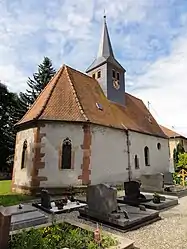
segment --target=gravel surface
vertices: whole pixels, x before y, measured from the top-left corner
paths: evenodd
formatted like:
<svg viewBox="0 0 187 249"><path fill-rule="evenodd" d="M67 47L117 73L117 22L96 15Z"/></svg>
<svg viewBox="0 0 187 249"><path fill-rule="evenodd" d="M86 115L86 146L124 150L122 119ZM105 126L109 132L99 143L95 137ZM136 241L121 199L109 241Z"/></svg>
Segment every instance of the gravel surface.
<svg viewBox="0 0 187 249"><path fill-rule="evenodd" d="M179 199L179 205L176 206L166 211L161 212L160 215L163 219L154 223L143 227L136 230L124 233L108 228L103 227L103 231L104 230L111 232L115 234L123 236L132 240L135 242L135 246L141 249L187 249L187 197L182 197L184 198ZM86 221L77 218L78 212L74 212L58 215L56 215L56 219L64 221L72 220L84 223L94 227L93 223ZM51 220L51 215L48 219Z"/></svg>

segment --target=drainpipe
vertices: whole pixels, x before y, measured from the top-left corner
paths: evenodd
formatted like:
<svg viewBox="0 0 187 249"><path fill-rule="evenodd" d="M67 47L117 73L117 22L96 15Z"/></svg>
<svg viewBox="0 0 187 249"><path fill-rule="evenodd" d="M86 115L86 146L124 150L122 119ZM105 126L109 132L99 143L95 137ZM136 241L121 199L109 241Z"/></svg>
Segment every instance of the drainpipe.
<svg viewBox="0 0 187 249"><path fill-rule="evenodd" d="M127 150L128 164L128 168L126 168L128 171L128 178L130 182L132 179L132 172L131 168L130 155L130 144L129 135L129 131L127 127L123 124L121 125L124 127L126 136L127 140L126 138L127 146Z"/></svg>

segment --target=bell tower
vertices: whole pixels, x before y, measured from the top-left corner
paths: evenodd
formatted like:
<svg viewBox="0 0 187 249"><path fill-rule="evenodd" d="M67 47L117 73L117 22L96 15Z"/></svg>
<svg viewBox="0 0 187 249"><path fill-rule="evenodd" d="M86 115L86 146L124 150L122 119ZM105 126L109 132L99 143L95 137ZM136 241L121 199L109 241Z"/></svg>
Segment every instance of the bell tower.
<svg viewBox="0 0 187 249"><path fill-rule="evenodd" d="M102 32L98 53L96 58L90 66L86 71L87 74L92 77L96 79L100 84L106 96L109 100L117 103L124 106L125 104L125 73L126 71L115 58L112 47L108 31L106 20L106 16L104 14L103 27Z"/></svg>

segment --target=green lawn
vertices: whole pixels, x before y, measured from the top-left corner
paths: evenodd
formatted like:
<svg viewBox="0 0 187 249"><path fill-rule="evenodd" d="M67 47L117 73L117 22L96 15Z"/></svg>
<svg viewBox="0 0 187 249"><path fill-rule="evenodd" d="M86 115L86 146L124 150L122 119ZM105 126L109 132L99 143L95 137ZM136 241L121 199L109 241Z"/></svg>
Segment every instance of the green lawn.
<svg viewBox="0 0 187 249"><path fill-rule="evenodd" d="M32 197L24 195L13 193L11 191L11 180L3 180L5 181L0 181L0 207L1 205L6 206L15 205L28 200L32 198Z"/></svg>

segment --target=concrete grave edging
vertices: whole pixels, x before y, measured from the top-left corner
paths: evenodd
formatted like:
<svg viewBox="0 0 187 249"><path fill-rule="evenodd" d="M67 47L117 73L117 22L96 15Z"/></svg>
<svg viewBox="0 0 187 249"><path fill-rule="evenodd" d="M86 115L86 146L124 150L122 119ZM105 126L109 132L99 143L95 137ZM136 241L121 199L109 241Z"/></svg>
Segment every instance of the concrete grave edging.
<svg viewBox="0 0 187 249"><path fill-rule="evenodd" d="M108 232L104 231L104 234L112 237L118 241L118 245L109 247L108 249L133 249L134 247L134 241L131 240L127 238L125 238L121 236ZM70 219L65 218L64 220L60 220L56 221L56 224L64 222L66 222L70 224L86 230L93 232L96 228L93 226L88 225L86 224L80 223ZM52 223L50 222L48 223L42 224L34 227L37 228L35 229L46 227L52 225ZM20 232L22 229L14 231L12 231L10 233L10 235L16 234ZM31 229L31 228L32 227L29 227L23 230L28 231Z"/></svg>

